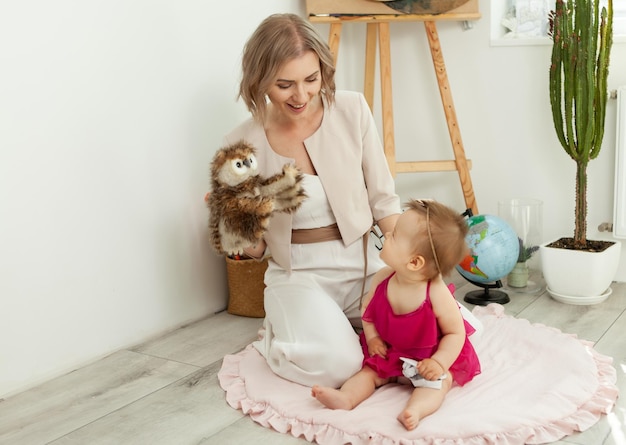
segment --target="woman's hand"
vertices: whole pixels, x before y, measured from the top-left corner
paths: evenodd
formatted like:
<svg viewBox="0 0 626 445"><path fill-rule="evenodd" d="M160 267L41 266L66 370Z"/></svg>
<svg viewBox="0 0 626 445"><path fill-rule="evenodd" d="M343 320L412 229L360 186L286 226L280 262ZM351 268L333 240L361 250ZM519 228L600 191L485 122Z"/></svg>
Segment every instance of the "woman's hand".
<svg viewBox="0 0 626 445"><path fill-rule="evenodd" d="M378 355L383 358L386 358L387 351L387 347L385 343L380 336L377 336L367 341L368 351L371 357Z"/></svg>
<svg viewBox="0 0 626 445"><path fill-rule="evenodd" d="M427 380L433 381L438 379L445 373L445 369L435 360L428 358L422 360L418 362L417 369L420 375L421 375Z"/></svg>

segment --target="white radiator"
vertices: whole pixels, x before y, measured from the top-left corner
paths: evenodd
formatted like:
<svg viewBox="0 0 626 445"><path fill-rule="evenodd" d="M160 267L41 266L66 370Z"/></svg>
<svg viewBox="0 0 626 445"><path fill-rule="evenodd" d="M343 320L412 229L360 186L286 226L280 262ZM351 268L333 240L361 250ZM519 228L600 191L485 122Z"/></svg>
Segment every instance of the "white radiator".
<svg viewBox="0 0 626 445"><path fill-rule="evenodd" d="M616 126L617 130L616 141L616 158L615 176L614 209L613 235L618 238L626 238L626 86L618 87L617 94L617 121Z"/></svg>

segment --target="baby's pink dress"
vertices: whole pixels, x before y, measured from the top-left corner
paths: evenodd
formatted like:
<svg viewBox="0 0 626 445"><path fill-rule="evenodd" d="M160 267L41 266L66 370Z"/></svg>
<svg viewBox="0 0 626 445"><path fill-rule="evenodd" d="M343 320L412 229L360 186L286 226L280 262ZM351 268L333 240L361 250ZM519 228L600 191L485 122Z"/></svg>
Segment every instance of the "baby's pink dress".
<svg viewBox="0 0 626 445"><path fill-rule="evenodd" d="M399 315L394 314L387 297L387 286L392 274L378 285L372 298L362 317L364 321L373 323L378 333L388 347L386 360L379 356L369 357L365 336L361 333L361 343L365 358L362 364L375 370L381 378L388 378L402 375L402 362L399 357L411 358L418 361L432 356L436 351L442 335L435 316L430 299L430 282L428 282L425 300L420 307L411 313ZM459 356L450 368L454 381L460 385L464 385L480 373L480 364L476 353L468 337L474 332L474 328L464 319L466 333L465 342ZM451 292L455 286L449 285Z"/></svg>

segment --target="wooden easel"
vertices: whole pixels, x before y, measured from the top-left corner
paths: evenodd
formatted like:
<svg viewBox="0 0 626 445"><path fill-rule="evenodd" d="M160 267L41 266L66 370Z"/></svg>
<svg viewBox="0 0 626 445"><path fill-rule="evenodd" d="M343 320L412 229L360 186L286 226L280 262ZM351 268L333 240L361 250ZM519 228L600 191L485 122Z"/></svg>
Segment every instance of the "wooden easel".
<svg viewBox="0 0 626 445"><path fill-rule="evenodd" d="M436 26L436 20L475 20L481 16L477 11L435 15L391 14L345 14L341 13L319 14L312 14L310 6L316 0L307 0L310 22L330 23L330 30L328 42L336 63L343 22L363 22L367 23L364 91L364 95L371 109L373 109L376 53L377 39L379 49L384 151L392 174L414 172L428 172L457 171L467 208L472 209L474 214L479 214L469 171L472 163L466 157L459 127ZM422 21L425 27L444 111L454 154L455 160L396 162L393 120L392 86L389 23L396 21Z"/></svg>

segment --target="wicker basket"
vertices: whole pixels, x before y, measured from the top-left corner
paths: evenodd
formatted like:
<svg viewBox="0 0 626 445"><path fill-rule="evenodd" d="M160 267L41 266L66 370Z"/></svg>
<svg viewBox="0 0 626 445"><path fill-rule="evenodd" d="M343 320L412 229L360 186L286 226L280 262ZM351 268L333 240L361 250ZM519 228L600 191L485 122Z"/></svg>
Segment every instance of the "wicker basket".
<svg viewBox="0 0 626 445"><path fill-rule="evenodd" d="M263 300L264 296L264 274L268 264L268 259L265 258L261 261L250 259L234 260L225 256L229 291L228 313L243 316L261 318L265 316Z"/></svg>

